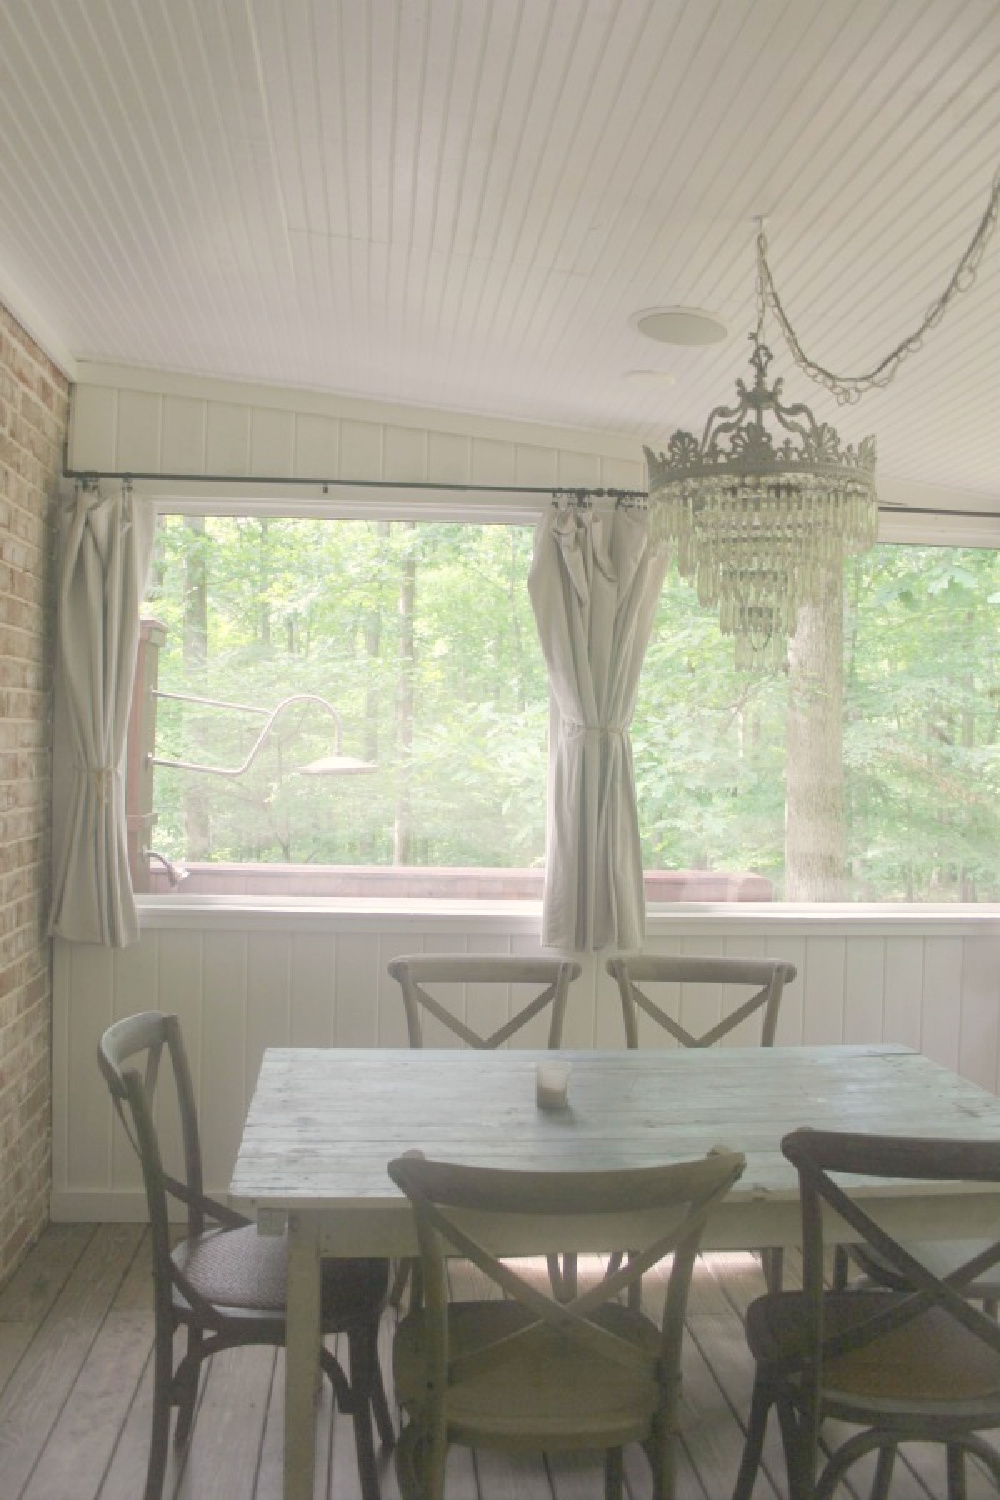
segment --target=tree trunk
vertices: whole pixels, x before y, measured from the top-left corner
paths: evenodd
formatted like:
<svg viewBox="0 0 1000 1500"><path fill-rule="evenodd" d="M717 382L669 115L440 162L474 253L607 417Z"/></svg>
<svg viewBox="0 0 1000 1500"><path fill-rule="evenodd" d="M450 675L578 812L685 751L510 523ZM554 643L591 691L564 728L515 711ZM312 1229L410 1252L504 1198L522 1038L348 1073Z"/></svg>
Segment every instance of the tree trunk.
<svg viewBox="0 0 1000 1500"><path fill-rule="evenodd" d="M182 651L186 682L197 684L202 691L206 677L208 652L208 575L204 517L187 516L184 523L189 533L185 551L184 596ZM210 817L206 792L201 777L192 782L185 772L182 797L186 858L202 861L209 856L211 845ZM202 736L198 731L189 736L187 757L197 762L207 759L202 750Z"/></svg>
<svg viewBox="0 0 1000 1500"><path fill-rule="evenodd" d="M788 901L836 901L844 899L845 835L842 747L843 681L843 588L840 568L830 571L817 602L801 608L796 632L789 642L789 703L786 772L785 897Z"/></svg>
<svg viewBox="0 0 1000 1500"><path fill-rule="evenodd" d="M271 648L271 613L269 593L270 577L268 545L269 523L267 518L262 518L259 523L259 542L257 588L258 604L259 636L261 644L264 648Z"/></svg>
<svg viewBox="0 0 1000 1500"><path fill-rule="evenodd" d="M394 823L393 858L395 865L406 865L412 863L412 828L410 771L413 737L415 654L413 623L416 587L415 522L402 522L407 543L403 559L398 600L399 630L399 649L396 706L398 772Z"/></svg>

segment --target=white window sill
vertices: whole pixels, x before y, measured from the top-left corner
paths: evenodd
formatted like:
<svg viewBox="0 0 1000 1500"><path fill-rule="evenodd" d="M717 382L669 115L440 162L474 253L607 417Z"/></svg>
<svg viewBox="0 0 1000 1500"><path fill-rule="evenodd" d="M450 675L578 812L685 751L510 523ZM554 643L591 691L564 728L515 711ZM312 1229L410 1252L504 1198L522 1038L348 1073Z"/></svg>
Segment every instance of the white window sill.
<svg viewBox="0 0 1000 1500"><path fill-rule="evenodd" d="M471 931L498 931L538 934L541 922L540 902L412 898L193 896L173 893L135 898L143 930L320 927L347 930L374 926L402 930L453 930L457 924ZM925 935L1000 933L1000 904L799 904L734 902L730 903L671 903L647 908L647 936L660 936L676 931L707 934L718 930L850 933L913 933L915 928Z"/></svg>

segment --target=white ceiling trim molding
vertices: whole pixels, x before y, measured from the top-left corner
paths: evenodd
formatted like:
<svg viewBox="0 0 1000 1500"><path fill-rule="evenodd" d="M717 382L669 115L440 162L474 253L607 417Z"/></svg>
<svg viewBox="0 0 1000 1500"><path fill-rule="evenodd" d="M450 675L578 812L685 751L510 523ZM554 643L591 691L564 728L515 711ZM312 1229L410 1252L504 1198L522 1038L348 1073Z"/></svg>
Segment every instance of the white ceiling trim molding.
<svg viewBox="0 0 1000 1500"><path fill-rule="evenodd" d="M59 336L54 332L47 320L20 290L0 265L0 302L25 331L71 382L78 378L78 362Z"/></svg>

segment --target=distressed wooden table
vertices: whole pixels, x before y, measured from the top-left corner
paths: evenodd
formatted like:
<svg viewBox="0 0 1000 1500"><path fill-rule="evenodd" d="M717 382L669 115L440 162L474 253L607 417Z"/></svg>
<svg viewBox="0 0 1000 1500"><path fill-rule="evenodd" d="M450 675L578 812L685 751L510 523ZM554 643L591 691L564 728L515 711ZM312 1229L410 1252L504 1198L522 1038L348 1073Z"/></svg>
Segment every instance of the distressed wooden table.
<svg viewBox="0 0 1000 1500"><path fill-rule="evenodd" d="M547 1112L536 1107L536 1065L553 1055L527 1051L272 1049L266 1052L230 1187L233 1202L256 1214L261 1233L290 1232L284 1470L284 1500L312 1500L315 1424L314 1397L319 1338L319 1263L321 1256L406 1255L417 1251L408 1204L386 1175L386 1162L415 1147L436 1158L509 1167L614 1168L698 1157L717 1144L744 1151L746 1174L711 1220L703 1241L705 1249L748 1249L799 1243L798 1181L778 1148L783 1134L801 1125L888 1133L1000 1139L1000 1099L905 1048L874 1045L855 1047L565 1052L572 1066L567 1110ZM983 1234L996 1227L997 1190L885 1182L872 1178L854 1184L894 1231L924 1238ZM567 1243L565 1233L542 1224L527 1242L523 1226L512 1226L506 1253L612 1249L628 1242L629 1225L623 1222L613 1244Z"/></svg>

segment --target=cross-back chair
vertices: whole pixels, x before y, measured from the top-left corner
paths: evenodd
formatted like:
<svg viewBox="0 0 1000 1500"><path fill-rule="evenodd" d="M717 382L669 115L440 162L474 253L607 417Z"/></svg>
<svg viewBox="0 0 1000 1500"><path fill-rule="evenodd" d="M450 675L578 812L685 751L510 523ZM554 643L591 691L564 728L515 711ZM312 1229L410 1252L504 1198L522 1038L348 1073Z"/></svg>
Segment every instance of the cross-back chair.
<svg viewBox="0 0 1000 1500"><path fill-rule="evenodd" d="M705 1048L713 1046L752 1016L759 1014L761 1024L759 1045L767 1047L773 1046L784 987L796 977L796 966L783 960L730 957L640 954L619 956L606 961L607 972L617 982L622 1008L627 1048L638 1049L640 1042L640 1017L643 1013L684 1047ZM674 998L679 985L748 988L752 991L705 1031L695 1035L659 1000L647 993L652 986L669 987ZM770 1291L780 1288L783 1272L783 1256L780 1249L770 1248L760 1251L765 1280Z"/></svg>
<svg viewBox="0 0 1000 1500"><path fill-rule="evenodd" d="M151 1227L155 1312L153 1427L143 1500L160 1500L165 1476L171 1407L178 1408L174 1442L182 1445L191 1433L202 1361L218 1352L242 1345L284 1345L287 1256L285 1237L260 1237L251 1221L205 1195L194 1088L177 1015L146 1011L110 1025L98 1044L98 1062L120 1118L141 1165ZM321 1349L322 1370L330 1379L339 1408L352 1416L363 1500L379 1500L372 1428L372 1413L383 1445L395 1441L377 1354L377 1335L388 1283L388 1263L382 1259L324 1260L322 1286L323 1333L344 1333L348 1346L350 1379L330 1349ZM167 1170L156 1122L158 1104L169 1110L171 1093L178 1113L183 1163L176 1176ZM187 1234L172 1246L169 1220L170 1199L184 1206ZM174 1335L183 1328L187 1341L180 1360L174 1364Z"/></svg>
<svg viewBox="0 0 1000 1500"><path fill-rule="evenodd" d="M935 1182L1000 1183L1000 1142L904 1138L802 1129L784 1138L781 1148L799 1174L803 1241L803 1291L764 1295L751 1304L747 1316L747 1339L756 1363L756 1379L744 1453L733 1500L749 1500L760 1461L769 1411L777 1409L784 1443L791 1500L826 1500L861 1457L876 1454L872 1500L888 1500L898 1445L912 1440L945 1445L948 1500L965 1500L965 1455L976 1454L1000 1489L1000 1456L980 1434L1000 1425L1000 1326L967 1297L968 1285L1000 1263L1000 1242L980 1250L942 1279L874 1220L843 1179L858 1175ZM828 1291L824 1285L824 1219L832 1212L897 1271L909 1291L867 1288ZM861 1429L835 1447L818 1474L820 1429L825 1418L835 1418ZM940 1213L947 1215L947 1196L939 1195Z"/></svg>
<svg viewBox="0 0 1000 1500"><path fill-rule="evenodd" d="M550 1014L546 1046L560 1048L569 986L582 970L579 962L557 958L507 955L457 954L402 955L389 961L388 972L401 986L410 1047L424 1047L423 1015L428 1014L467 1046L476 1049L494 1049L500 1047L548 1007ZM539 990L500 1025L487 1033L478 1031L431 988L441 985L533 986Z"/></svg>
<svg viewBox="0 0 1000 1500"><path fill-rule="evenodd" d="M548 1008L549 1020L546 1046L553 1051L561 1046L569 986L581 974L581 963L556 957L470 954L406 954L390 960L387 971L400 985L405 1010L410 1048L425 1046L423 1020L425 1012L466 1045L477 1050L498 1049ZM506 1021L488 1032L478 1031L428 987L466 985L505 987L531 985L538 992L513 1011ZM413 1294L419 1298L420 1288L413 1261L400 1262L390 1293L391 1305L399 1307L408 1281ZM566 1276L568 1296L576 1263L562 1264L557 1256L549 1257L549 1268L554 1286L561 1287Z"/></svg>
<svg viewBox="0 0 1000 1500"><path fill-rule="evenodd" d="M618 984L628 1048L639 1048L639 1014L645 1014L684 1047L712 1047L757 1011L761 1017L760 1046L773 1046L783 990L796 976L796 966L783 960L641 954L608 959L606 969ZM646 993L651 985L700 985L748 987L754 991L700 1035L694 1034L658 1000Z"/></svg>
<svg viewBox="0 0 1000 1500"><path fill-rule="evenodd" d="M448 1445L496 1448L521 1453L604 1449L606 1494L621 1497L623 1446L642 1443L652 1469L654 1500L670 1500L674 1493L674 1459L680 1388L680 1364L685 1306L698 1244L709 1213L745 1169L743 1155L722 1150L698 1161L621 1171L539 1172L460 1166L408 1155L389 1163L389 1174L412 1202L423 1267L424 1303L403 1320L394 1339L395 1390L408 1420L397 1450L397 1468L403 1500L443 1500ZM623 1231L639 1248L633 1260L565 1303L518 1272L518 1263L497 1258L504 1251L515 1253L533 1240L519 1237L539 1217L550 1222L558 1241L582 1249L607 1247ZM662 1324L617 1301L656 1260L673 1253ZM494 1300L450 1301L445 1264L449 1256L466 1257L501 1292Z"/></svg>

